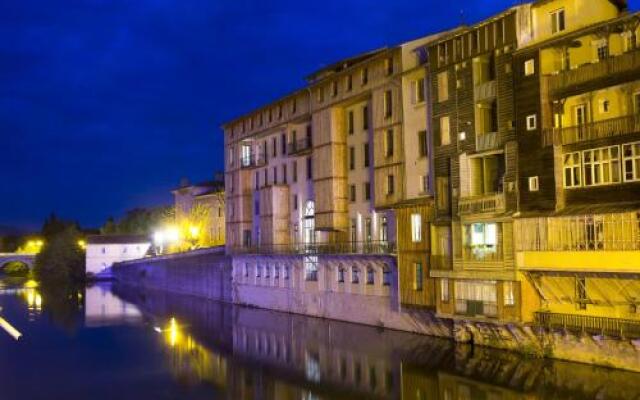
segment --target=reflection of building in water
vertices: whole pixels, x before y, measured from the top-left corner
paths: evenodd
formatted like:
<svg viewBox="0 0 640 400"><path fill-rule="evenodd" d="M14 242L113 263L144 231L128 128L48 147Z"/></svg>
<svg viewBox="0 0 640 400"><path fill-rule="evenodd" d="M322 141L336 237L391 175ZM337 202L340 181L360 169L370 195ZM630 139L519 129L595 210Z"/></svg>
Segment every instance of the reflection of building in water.
<svg viewBox="0 0 640 400"><path fill-rule="evenodd" d="M123 301L112 293L108 286L101 286L99 285L86 288L85 293L85 325L88 327L95 327L127 323L136 323L141 321L142 317L140 312L137 307L129 303Z"/></svg>

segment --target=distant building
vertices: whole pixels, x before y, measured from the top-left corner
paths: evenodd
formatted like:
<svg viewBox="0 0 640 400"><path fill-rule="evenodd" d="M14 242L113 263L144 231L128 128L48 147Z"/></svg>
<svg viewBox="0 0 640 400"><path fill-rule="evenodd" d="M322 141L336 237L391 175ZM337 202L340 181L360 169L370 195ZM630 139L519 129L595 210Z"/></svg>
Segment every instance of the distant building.
<svg viewBox="0 0 640 400"><path fill-rule="evenodd" d="M225 244L225 208L224 187L223 176L221 178L190 185L185 179L179 187L171 192L174 196L176 224L189 243L191 240L194 247L209 247Z"/></svg>
<svg viewBox="0 0 640 400"><path fill-rule="evenodd" d="M147 253L151 245L151 241L148 237L141 235L96 235L87 237L86 258L86 271L87 275L100 276L109 276L111 267L115 263L135 259L143 258Z"/></svg>

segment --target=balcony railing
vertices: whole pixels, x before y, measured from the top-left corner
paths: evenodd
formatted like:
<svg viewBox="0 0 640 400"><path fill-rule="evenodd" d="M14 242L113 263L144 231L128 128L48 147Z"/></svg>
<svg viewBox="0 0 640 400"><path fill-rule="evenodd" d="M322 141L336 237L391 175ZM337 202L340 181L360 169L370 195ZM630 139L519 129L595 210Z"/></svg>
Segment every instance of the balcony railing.
<svg viewBox="0 0 640 400"><path fill-rule="evenodd" d="M623 319L582 315L554 313L548 312L536 312L534 321L537 326L549 329L562 329L575 332L579 332L612 336L617 337L635 338L640 337L640 320Z"/></svg>
<svg viewBox="0 0 640 400"><path fill-rule="evenodd" d="M296 154L311 150L312 146L312 140L308 136L304 138L293 142L288 143L287 148L287 154Z"/></svg>
<svg viewBox="0 0 640 400"><path fill-rule="evenodd" d="M455 304L455 308L456 314L471 316L478 316L497 317L497 304L494 302L476 300L456 299Z"/></svg>
<svg viewBox="0 0 640 400"><path fill-rule="evenodd" d="M609 57L598 62L583 65L571 70L563 71L556 75L549 76L548 81L549 89L552 93L560 90L565 89L583 84L593 80L610 77L613 75L636 71L640 68L640 50L636 50L621 55Z"/></svg>
<svg viewBox="0 0 640 400"><path fill-rule="evenodd" d="M474 89L474 99L476 102L481 101L492 99L496 97L496 80L492 80L476 85Z"/></svg>
<svg viewBox="0 0 640 400"><path fill-rule="evenodd" d="M488 263L499 262L503 260L503 255L502 246L498 245L492 246L463 246L463 260L468 261L484 263Z"/></svg>
<svg viewBox="0 0 640 400"><path fill-rule="evenodd" d="M481 213L490 213L505 212L505 200L504 193L496 193L493 194L460 198L458 204L458 212L460 215Z"/></svg>
<svg viewBox="0 0 640 400"><path fill-rule="evenodd" d="M490 133L476 134L476 151L485 151L497 149L499 145L499 137L497 132L488 132Z"/></svg>
<svg viewBox="0 0 640 400"><path fill-rule="evenodd" d="M514 236L517 251L640 251L640 219L637 213L629 212L630 213L606 214L558 217L525 218L516 220L514 226Z"/></svg>
<svg viewBox="0 0 640 400"><path fill-rule="evenodd" d="M559 128L549 128L544 130L543 135L544 145L565 145L575 143L582 142L635 133L640 131L640 115L628 115L625 116L598 121L575 126Z"/></svg>
<svg viewBox="0 0 640 400"><path fill-rule="evenodd" d="M307 244L303 243L280 245L264 245L232 248L231 252L235 254L289 254L294 255L298 254L303 255L332 254L374 254L387 255L396 254L396 244L391 242L383 241L372 241L368 242L348 242L326 243L319 243Z"/></svg>
<svg viewBox="0 0 640 400"><path fill-rule="evenodd" d="M266 154L263 152L259 153L253 153L245 155L240 158L240 162L241 168L253 168L260 167L266 165L267 159Z"/></svg>

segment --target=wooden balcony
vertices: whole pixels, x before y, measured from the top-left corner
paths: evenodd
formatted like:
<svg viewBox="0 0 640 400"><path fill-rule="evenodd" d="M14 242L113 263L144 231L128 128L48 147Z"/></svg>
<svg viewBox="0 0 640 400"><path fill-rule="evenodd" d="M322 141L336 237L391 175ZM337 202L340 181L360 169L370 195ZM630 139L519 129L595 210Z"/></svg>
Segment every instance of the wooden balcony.
<svg viewBox="0 0 640 400"><path fill-rule="evenodd" d="M477 134L475 138L476 140L476 151L480 152L483 151L487 151L497 149L500 145L499 137L498 132L491 132L489 133Z"/></svg>
<svg viewBox="0 0 640 400"><path fill-rule="evenodd" d="M546 312L535 312L535 325L549 329L561 329L581 333L586 333L598 335L603 335L628 338L636 338L640 337L640 320L635 320L614 318L593 316L576 314L566 314Z"/></svg>
<svg viewBox="0 0 640 400"><path fill-rule="evenodd" d="M570 91L579 91L589 83L600 80L606 81L610 81L618 75L631 75L640 73L640 50L636 50L616 56L612 56L595 63L589 63L567 71L562 71L556 75L548 76L548 87L551 94L555 96Z"/></svg>
<svg viewBox="0 0 640 400"><path fill-rule="evenodd" d="M304 138L293 142L288 143L287 148L287 154L291 155L298 154L302 154L311 151L312 147L312 140L308 136Z"/></svg>
<svg viewBox="0 0 640 400"><path fill-rule="evenodd" d="M496 80L492 80L476 85L474 88L474 101L479 102L494 99L496 96Z"/></svg>
<svg viewBox="0 0 640 400"><path fill-rule="evenodd" d="M583 124L583 125L559 128L548 128L543 131L543 143L545 146L556 145L565 145L625 135L640 132L640 115L628 115L620 117L614 118Z"/></svg>
<svg viewBox="0 0 640 400"><path fill-rule="evenodd" d="M492 194L460 198L458 204L458 214L463 215L485 213L497 213L505 211L505 197L504 193L496 193Z"/></svg>

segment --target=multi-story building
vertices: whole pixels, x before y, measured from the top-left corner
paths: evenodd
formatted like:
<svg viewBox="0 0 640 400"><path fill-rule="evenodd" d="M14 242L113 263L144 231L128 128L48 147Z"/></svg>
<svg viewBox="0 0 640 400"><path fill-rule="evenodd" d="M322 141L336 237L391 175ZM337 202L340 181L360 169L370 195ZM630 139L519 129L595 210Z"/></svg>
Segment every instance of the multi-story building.
<svg viewBox="0 0 640 400"><path fill-rule="evenodd" d="M179 231L185 246L194 247L207 247L225 245L225 204L224 183L222 175L213 180L192 184L184 179L179 188L172 191L174 197L175 219L176 227Z"/></svg>
<svg viewBox="0 0 640 400"><path fill-rule="evenodd" d="M537 323L608 333L624 334L639 322L640 281L637 274L640 263L640 54L637 41L640 14L624 12L626 1L599 1L555 0L533 3L532 8L533 33L529 45L516 52L514 63L518 131L520 186L519 206L521 212L515 224L516 263L524 278L535 287L541 304L535 315Z"/></svg>

